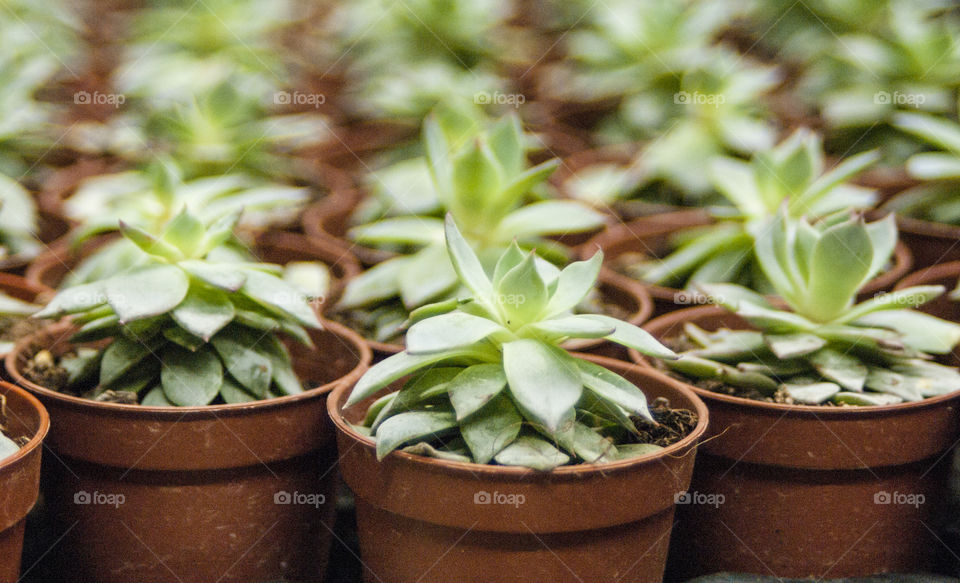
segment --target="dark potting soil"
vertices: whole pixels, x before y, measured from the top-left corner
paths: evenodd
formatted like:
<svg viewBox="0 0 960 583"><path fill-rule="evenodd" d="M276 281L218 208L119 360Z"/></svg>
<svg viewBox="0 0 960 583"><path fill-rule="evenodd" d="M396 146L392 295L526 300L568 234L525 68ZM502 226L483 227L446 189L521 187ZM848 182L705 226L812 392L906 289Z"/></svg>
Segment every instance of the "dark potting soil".
<svg viewBox="0 0 960 583"><path fill-rule="evenodd" d="M658 424L653 424L642 418L633 418L639 432L636 438L636 443L649 444L666 447L683 439L696 427L699 418L695 412L685 409L672 409L667 399L661 397L654 400L650 407L650 413Z"/></svg>
<svg viewBox="0 0 960 583"><path fill-rule="evenodd" d="M59 364L53 354L46 350L40 350L29 358L22 371L25 378L43 387L63 393L68 381L69 375L68 371Z"/></svg>

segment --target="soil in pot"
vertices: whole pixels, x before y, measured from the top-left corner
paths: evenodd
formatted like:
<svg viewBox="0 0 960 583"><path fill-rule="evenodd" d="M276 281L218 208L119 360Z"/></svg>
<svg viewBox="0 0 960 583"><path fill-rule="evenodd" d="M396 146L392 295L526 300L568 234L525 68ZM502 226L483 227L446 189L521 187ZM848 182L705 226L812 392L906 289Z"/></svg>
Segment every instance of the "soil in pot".
<svg viewBox="0 0 960 583"><path fill-rule="evenodd" d="M686 480L692 468L695 442L705 428L706 412L678 383L654 371L599 357L590 357L640 385L651 400L665 396L673 406L694 411L700 419L693 432L664 450L627 460L599 465L565 466L549 472L444 461L397 451L378 463L373 442L352 429L350 422L359 421L364 406L351 407L344 418L342 406L350 387L345 386L335 392L327 405L338 431L342 474L355 494L365 581L507 581L661 581L675 502L686 489Z"/></svg>
<svg viewBox="0 0 960 583"><path fill-rule="evenodd" d="M46 325L43 321L23 316L9 315L11 316L0 316L0 356L5 356L13 347L18 340L35 332ZM19 276L0 272L0 292L19 300L32 303L43 302L53 295L53 291L45 286L34 284ZM0 378L4 379L8 378L0 370Z"/></svg>
<svg viewBox="0 0 960 583"><path fill-rule="evenodd" d="M20 373L39 347L47 349L55 357L75 348L68 343L69 330L62 326L48 328L22 342L5 363L19 382L48 404L55 422L49 447L59 461L49 467L44 493L51 533L58 538L57 551L46 556L40 565L45 581L156 582L265 581L269 580L320 581L325 569L335 502L335 456L332 427L324 413L328 392L341 383L355 381L370 361L370 352L356 334L333 323L325 323L325 330L311 332L318 351L291 347L298 376L321 386L301 394L247 404L170 408L94 402L53 391L29 382Z"/></svg>
<svg viewBox="0 0 960 583"><path fill-rule="evenodd" d="M744 572L786 577L835 577L932 570L946 550L936 534L945 520L948 497L946 482L949 450L960 436L960 392L898 405L862 407L818 407L754 401L691 387L710 408L711 428L698 458L690 491L697 493L678 512L669 569L677 580L720 571ZM720 308L709 306L678 311L656 319L644 327L658 338L677 336L685 322L692 322L706 330L746 327L742 320Z"/></svg>
<svg viewBox="0 0 960 583"><path fill-rule="evenodd" d="M0 381L0 424L5 434L18 442L20 450L13 455L0 459L0 490L3 502L0 506L0 581L9 582L19 581L21 558L26 516L38 500L42 444L50 425L49 416L38 400L23 390L8 383Z"/></svg>
<svg viewBox="0 0 960 583"><path fill-rule="evenodd" d="M599 249L603 250L605 263L615 271L631 278L631 267L641 260L653 257L663 257L671 251L670 239L677 231L708 225L714 221L704 209L691 209L635 219L602 232L580 248L581 258L587 258ZM888 290L913 267L913 257L909 248L901 241L896 246L889 269L865 284L858 296L859 301L865 300L879 292ZM682 307L702 303L695 293L660 285L644 283L654 300L654 316L659 316Z"/></svg>

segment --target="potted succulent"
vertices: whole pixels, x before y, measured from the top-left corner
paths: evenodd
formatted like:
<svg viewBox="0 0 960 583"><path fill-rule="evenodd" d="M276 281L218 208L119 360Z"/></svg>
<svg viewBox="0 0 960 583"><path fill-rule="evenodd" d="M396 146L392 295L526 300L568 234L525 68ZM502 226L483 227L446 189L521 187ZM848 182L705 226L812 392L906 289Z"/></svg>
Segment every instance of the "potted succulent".
<svg viewBox="0 0 960 583"><path fill-rule="evenodd" d="M565 267L555 285L548 286L537 270L535 258L514 244L500 256L492 279L448 214L445 227L447 247L461 283L470 291L460 297L415 311L405 350L373 366L355 385L338 388L328 407L337 426L343 476L356 495L361 547L367 577L412 580L421 577L519 580L534 571L537 579L567 578L569 569L585 580L605 580L628 573L639 580L660 580L675 497L684 491L697 439L707 423L699 403L660 374L642 374L610 359L578 357L558 347L563 338L604 337L658 357L672 358L672 353L637 327L602 315L572 315L571 310L594 285L601 263L600 255ZM617 495L640 491L645 495L626 505ZM651 440L647 432L673 436L665 441ZM676 426L677 414L687 420Z"/></svg>
<svg viewBox="0 0 960 583"><path fill-rule="evenodd" d="M933 534L946 493L943 457L960 434L956 411L960 397L960 371L933 361L933 356L949 354L960 340L960 325L909 309L944 293L942 286L920 286L889 293L855 304L857 292L871 274L871 259L877 248L869 226L857 217L819 231L803 221L780 214L756 245L758 262L789 309L774 306L754 292L732 284L701 284L701 291L722 305L681 310L651 321L645 329L680 352L680 359L663 362L675 377L689 382L710 407L714 440L704 446L691 487L701 493L724 497L724 504L686 507L678 523L675 565L684 577L723 570L773 574L778 577L849 576L886 572L910 572L930 568L937 545ZM896 236L891 218L880 224L890 236ZM764 508L763 520L757 520L756 508ZM809 528L816 528L820 535L811 540Z"/></svg>
<svg viewBox="0 0 960 583"><path fill-rule="evenodd" d="M825 223L835 222L854 209L869 209L877 199L874 190L846 183L877 159L877 153L871 152L857 154L826 171L820 136L801 128L770 151L757 152L749 162L727 157L715 158L710 163L708 173L716 188L733 206L712 208L713 217L702 211L682 211L669 215L641 218L602 233L583 249L601 247L617 270L648 283L660 312L672 309L674 304L692 303L697 297L688 291L696 283L738 283L764 294L773 293L774 289L758 266L753 249L756 238L765 236L769 220L783 206L792 218L807 215L823 219ZM870 293L889 287L911 267L909 253L904 247L896 248L896 238L879 237L872 275L886 271L864 291ZM888 265L888 258L895 252L893 265ZM879 236L879 225L870 229Z"/></svg>
<svg viewBox="0 0 960 583"><path fill-rule="evenodd" d="M0 382L0 486L4 494L4 503L0 511L0 579L7 581L19 581L22 544L24 535L25 517L38 500L42 445L50 426L50 419L45 409L37 399L22 389L6 382Z"/></svg>
<svg viewBox="0 0 960 583"><path fill-rule="evenodd" d="M919 267L925 267L944 262L960 259L960 248L955 244L960 232L960 207L957 202L956 194L960 184L960 125L945 117L913 112L900 112L893 117L893 126L937 147L939 151L917 153L907 160L906 168L909 175L924 182L889 199L881 208L897 213L899 226L904 240L914 252Z"/></svg>
<svg viewBox="0 0 960 583"><path fill-rule="evenodd" d="M70 319L22 340L6 361L8 373L47 404L55 421L49 447L64 462L55 468L45 498L53 518L63 525L75 524L59 543L57 556L68 563L71 577L108 582L167 578L171 572L191 580L251 581L283 577L314 579L323 572L333 503L333 434L322 412L328 392L338 384L357 378L370 360L370 352L355 334L333 323L322 327L303 293L280 278L275 265L216 260L216 251L232 234L238 213L206 225L184 210L156 236L134 226L121 224L123 236L143 250L142 262L112 276L62 290L36 316ZM156 553L141 556L142 544ZM141 555L134 568L128 560Z"/></svg>
<svg viewBox="0 0 960 583"><path fill-rule="evenodd" d="M546 237L595 230L603 226L605 217L582 203L558 200L543 200L524 204L559 163L555 159L529 168L526 161L522 130L516 116L508 116L481 129L473 128L458 135L443 127L437 117L430 116L424 123L424 139L429 170L440 208L450 211L459 223L465 225L465 236L480 257L486 269L491 273L500 254L516 239L524 248L536 248L546 257L558 263L564 263L570 253L565 247ZM337 308L344 320L364 329L367 337L382 342L396 339L410 311L433 301L452 297L458 286L458 279L443 242L443 221L438 217L410 215L392 217L352 228L350 235L359 243L383 246L400 254L374 266L348 282ZM556 274L556 268L541 259L541 269Z"/></svg>

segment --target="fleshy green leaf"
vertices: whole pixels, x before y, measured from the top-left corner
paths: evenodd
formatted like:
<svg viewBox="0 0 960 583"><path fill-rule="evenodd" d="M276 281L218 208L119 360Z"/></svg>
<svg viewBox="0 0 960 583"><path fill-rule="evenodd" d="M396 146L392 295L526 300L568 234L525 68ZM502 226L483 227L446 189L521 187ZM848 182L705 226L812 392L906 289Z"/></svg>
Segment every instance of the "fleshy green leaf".
<svg viewBox="0 0 960 583"><path fill-rule="evenodd" d="M300 325L311 328L320 328L319 322L304 294L278 277L252 269L245 270L246 280L241 291L249 298L266 307L277 311L293 319Z"/></svg>
<svg viewBox="0 0 960 583"><path fill-rule="evenodd" d="M348 407L372 395L378 390L403 377L415 371L443 360L462 356L468 352L463 350L437 353L414 355L403 352L398 353L387 358L373 366L364 374L354 387L346 403Z"/></svg>
<svg viewBox="0 0 960 583"><path fill-rule="evenodd" d="M495 299L502 315L508 326L514 327L537 320L543 311L549 300L549 294L547 287L536 266L535 256L532 252L518 265L505 274L497 287Z"/></svg>
<svg viewBox="0 0 960 583"><path fill-rule="evenodd" d="M522 435L496 455L494 459L499 464L509 466L520 466L542 471L549 471L570 461L569 457L544 439L528 435Z"/></svg>
<svg viewBox="0 0 960 583"><path fill-rule="evenodd" d="M207 348L192 352L171 345L164 350L162 356L164 365L161 371L161 380L164 396L173 404L179 406L201 406L210 404L220 392L223 379L223 370L220 361L212 351Z"/></svg>
<svg viewBox="0 0 960 583"><path fill-rule="evenodd" d="M105 281L104 286L107 300L122 323L167 313L177 306L186 296L189 286L189 277L177 266L160 264L134 268L130 272L115 276Z"/></svg>
<svg viewBox="0 0 960 583"><path fill-rule="evenodd" d="M185 299L172 311L171 316L179 325L192 334L207 341L233 320L235 313L234 305L229 299L226 293L217 288L208 288L196 286L192 288Z"/></svg>
<svg viewBox="0 0 960 583"><path fill-rule="evenodd" d="M897 331L901 336L903 343L916 350L934 354L945 354L951 351L960 341L960 325L920 312L909 310L889 310L868 314L858 319L854 324L885 328Z"/></svg>
<svg viewBox="0 0 960 583"><path fill-rule="evenodd" d="M448 213L445 222L445 230L447 246L452 263L461 280L473 293L475 298L490 298L493 293L492 285L475 253L463 237L456 225L452 215Z"/></svg>
<svg viewBox="0 0 960 583"><path fill-rule="evenodd" d="M254 333L244 334L237 334L239 327L235 327L227 330L211 339L211 343L230 373L244 388L260 398L265 398L271 382L273 372L271 360L256 350L259 335Z"/></svg>
<svg viewBox="0 0 960 583"><path fill-rule="evenodd" d="M161 257L170 261L176 262L184 259L184 255L178 248L163 240L155 237L144 230L120 221L120 231L124 237L135 243L138 247L148 254Z"/></svg>
<svg viewBox="0 0 960 583"><path fill-rule="evenodd" d="M506 343L502 346L504 368L510 392L518 405L528 418L554 433L558 432L562 421L572 410L582 393L583 387L576 361L564 352L553 348L538 341L529 339L522 339Z"/></svg>
<svg viewBox="0 0 960 583"><path fill-rule="evenodd" d="M587 388L604 399L621 407L631 414L641 416L653 422L653 419L648 408L646 397L640 389L621 376L599 365L579 359L576 362L580 371L581 380Z"/></svg>
<svg viewBox="0 0 960 583"><path fill-rule="evenodd" d="M767 345L776 356L781 359L788 359L800 356L807 355L820 349L826 345L827 341L814 334L804 333L795 333L791 334L765 334L764 339Z"/></svg>
<svg viewBox="0 0 960 583"><path fill-rule="evenodd" d="M406 443L426 438L434 439L447 434L458 427L457 422L453 413L440 411L412 411L398 414L385 420L379 427L376 433L376 441L377 459L381 460L392 451Z"/></svg>
<svg viewBox="0 0 960 583"><path fill-rule="evenodd" d="M53 318L58 316L86 311L107 303L107 298L104 288L104 282L96 282L69 287L57 293L45 307L33 316L37 318Z"/></svg>
<svg viewBox="0 0 960 583"><path fill-rule="evenodd" d="M482 409L461 423L461 433L471 452L476 463L486 464L497 454L510 444L515 441L521 430L523 419L513 403L506 394L501 393L492 398Z"/></svg>
<svg viewBox="0 0 960 583"><path fill-rule="evenodd" d="M540 333L549 341L567 338L599 338L608 336L614 333L616 327L579 315L570 316L550 319L537 322L528 326L529 329L533 329Z"/></svg>
<svg viewBox="0 0 960 583"><path fill-rule="evenodd" d="M507 332L504 328L494 321L461 312L453 312L429 318L414 324L409 330L406 337L407 351L410 355L428 354L464 348L474 344L498 332Z"/></svg>
<svg viewBox="0 0 960 583"><path fill-rule="evenodd" d="M496 396L501 393L506 386L507 380L501 364L479 364L465 368L451 381L447 387L451 403L455 409L458 420L462 420L476 412Z"/></svg>
<svg viewBox="0 0 960 583"><path fill-rule="evenodd" d="M630 323L618 320L612 317L598 314L586 314L579 316L616 328L612 334L605 336L607 340L636 350L643 354L660 359L676 359L676 354L658 341L650 334L641 328Z"/></svg>
<svg viewBox="0 0 960 583"><path fill-rule="evenodd" d="M237 266L228 263L217 264L199 260L187 260L178 262L179 266L191 275L213 286L229 292L235 292L242 288L246 279L245 273L240 271Z"/></svg>
<svg viewBox="0 0 960 583"><path fill-rule="evenodd" d="M552 295L544 312L544 316L549 318L572 309L586 297L595 286L601 267L603 259L603 253L598 250L589 260L574 262L564 268L558 276L556 289Z"/></svg>
<svg viewBox="0 0 960 583"><path fill-rule="evenodd" d="M497 227L500 238L513 236L521 239L538 236L583 232L603 227L605 217L584 204L574 201L548 200L525 205L506 216Z"/></svg>

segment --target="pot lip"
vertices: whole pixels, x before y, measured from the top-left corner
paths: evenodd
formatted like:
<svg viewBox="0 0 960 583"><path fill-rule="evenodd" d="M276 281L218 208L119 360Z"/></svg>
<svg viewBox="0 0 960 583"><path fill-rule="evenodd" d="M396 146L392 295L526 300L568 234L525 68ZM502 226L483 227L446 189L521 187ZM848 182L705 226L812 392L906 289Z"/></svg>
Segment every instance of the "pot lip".
<svg viewBox="0 0 960 583"><path fill-rule="evenodd" d="M35 394L81 410L108 412L115 414L142 417L161 418L174 417L177 421L220 417L224 414L242 414L254 410L262 410L292 406L322 395L327 395L342 384L351 385L372 362L372 352L359 335L341 324L321 318L324 331L329 331L351 345L358 357L358 362L350 371L338 379L298 394L244 403L181 407L163 407L99 402L61 393L39 385L23 377L16 365L16 358L34 337L47 333L57 334L70 328L69 322L59 322L43 328L19 341L13 350L5 356L6 370L22 388Z"/></svg>
<svg viewBox="0 0 960 583"><path fill-rule="evenodd" d="M513 478L554 476L571 477L594 473L604 474L623 471L635 471L635 467L659 462L662 457L681 457L695 451L709 424L709 411L705 403L689 387L654 370L635 363L630 363L606 357L573 352L573 356L586 359L605 367L612 362L633 370L642 375L652 377L687 397L698 415L698 422L692 431L681 440L663 449L640 456L603 464L581 464L562 466L546 472L527 468L453 461L427 457L396 450L389 455L407 463L414 463L438 470L477 477L492 478ZM328 413L337 429L362 446L374 450L376 441L355 431L342 415L342 403L355 383L343 383L333 391L327 402ZM386 459L376 463L384 463Z"/></svg>
<svg viewBox="0 0 960 583"><path fill-rule="evenodd" d="M40 413L40 425L37 430L27 443L21 447L17 453L13 455L0 460L0 470L13 466L26 457L32 455L33 451L39 447L49 432L50 426L50 418L49 413L39 400L27 390L7 381L0 381L0 392L16 392Z"/></svg>
<svg viewBox="0 0 960 583"><path fill-rule="evenodd" d="M817 417L823 417L831 419L856 418L913 412L936 407L950 401L960 400L960 390L919 401L901 403L889 405L877 405L854 407L826 407L814 405L799 405L779 403L772 403L717 393L700 388L690 383L675 379L704 399L722 402L726 404L788 414L813 414ZM682 315L687 316L680 321L695 321L700 317L717 314L733 314L718 306L707 305L682 309L667 313L650 321L644 328L656 327L664 321L678 318ZM644 366L650 366L639 352L632 349L628 352L633 361Z"/></svg>
<svg viewBox="0 0 960 583"><path fill-rule="evenodd" d="M960 277L960 260L943 263L939 263L931 266L921 268L911 273L899 281L894 289L901 290L912 286L928 284L930 280L946 277L951 277L955 278Z"/></svg>

